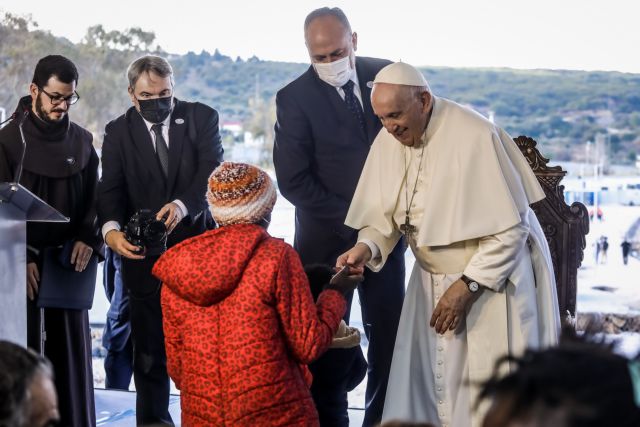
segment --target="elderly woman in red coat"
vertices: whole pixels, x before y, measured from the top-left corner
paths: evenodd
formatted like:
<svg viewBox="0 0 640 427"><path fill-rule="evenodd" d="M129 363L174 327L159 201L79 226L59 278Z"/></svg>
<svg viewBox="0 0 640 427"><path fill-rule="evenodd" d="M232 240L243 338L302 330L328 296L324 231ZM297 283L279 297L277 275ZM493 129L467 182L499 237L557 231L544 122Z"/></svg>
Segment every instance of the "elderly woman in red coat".
<svg viewBox="0 0 640 427"><path fill-rule="evenodd" d="M266 173L252 165L225 162L211 174L207 195L212 215L220 227L183 242L165 253L154 266L153 273L164 282L161 299L169 375L181 391L182 426L318 426L318 417L309 390L311 376L306 365L322 354L330 344L346 308L344 293L354 289L363 272L352 270L350 275L327 285L315 304L300 260L293 248L280 239L271 237L266 230L277 194L274 185Z"/></svg>

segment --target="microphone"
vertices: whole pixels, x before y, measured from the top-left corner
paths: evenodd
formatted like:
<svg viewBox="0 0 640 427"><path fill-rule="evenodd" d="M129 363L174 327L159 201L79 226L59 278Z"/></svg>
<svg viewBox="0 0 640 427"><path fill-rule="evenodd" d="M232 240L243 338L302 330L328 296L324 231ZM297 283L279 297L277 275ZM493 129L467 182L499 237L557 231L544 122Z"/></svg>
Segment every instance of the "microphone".
<svg viewBox="0 0 640 427"><path fill-rule="evenodd" d="M10 121L14 120L18 116L18 112L14 112L14 113L10 115L7 119L1 122L0 123L0 130L6 122L7 123Z"/></svg>
<svg viewBox="0 0 640 427"><path fill-rule="evenodd" d="M23 169L23 165L26 152L26 140L24 134L23 128L24 122L29 114L29 110L27 106L23 106L23 110L21 116L17 111L14 115L18 115L18 120L20 120L18 126L21 138L22 147L22 151L20 160L14 180L15 183L19 185Z"/></svg>

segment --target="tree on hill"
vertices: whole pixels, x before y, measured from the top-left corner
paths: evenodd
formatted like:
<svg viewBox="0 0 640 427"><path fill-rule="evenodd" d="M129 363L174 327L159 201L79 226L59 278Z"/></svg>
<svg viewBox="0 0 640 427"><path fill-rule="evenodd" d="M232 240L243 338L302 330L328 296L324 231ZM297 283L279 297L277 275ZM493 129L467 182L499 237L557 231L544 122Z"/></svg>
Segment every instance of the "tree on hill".
<svg viewBox="0 0 640 427"><path fill-rule="evenodd" d="M89 46L128 51L148 52L155 51L161 51L160 47L154 44L156 38L155 33L145 31L138 27L128 28L121 32L116 30L106 31L102 25L96 25L88 28L85 36L82 41Z"/></svg>

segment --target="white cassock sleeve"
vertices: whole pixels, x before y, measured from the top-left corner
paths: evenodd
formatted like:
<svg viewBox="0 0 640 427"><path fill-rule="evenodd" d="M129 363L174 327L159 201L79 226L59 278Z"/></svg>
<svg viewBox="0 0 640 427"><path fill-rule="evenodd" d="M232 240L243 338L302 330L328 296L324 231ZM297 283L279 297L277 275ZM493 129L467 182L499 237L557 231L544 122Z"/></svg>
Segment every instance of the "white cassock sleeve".
<svg viewBox="0 0 640 427"><path fill-rule="evenodd" d="M508 278L524 253L524 249L530 230L526 215L522 215L522 222L500 233L480 238L478 251L474 254L464 270L464 275L476 281L483 286L497 292L502 290Z"/></svg>
<svg viewBox="0 0 640 427"><path fill-rule="evenodd" d="M379 272L385 264L388 256L394 249L401 236L400 232L394 229L392 232L390 238L385 236L373 227L365 227L359 231L358 237L358 241L367 244L372 252L372 259L365 265L374 272Z"/></svg>

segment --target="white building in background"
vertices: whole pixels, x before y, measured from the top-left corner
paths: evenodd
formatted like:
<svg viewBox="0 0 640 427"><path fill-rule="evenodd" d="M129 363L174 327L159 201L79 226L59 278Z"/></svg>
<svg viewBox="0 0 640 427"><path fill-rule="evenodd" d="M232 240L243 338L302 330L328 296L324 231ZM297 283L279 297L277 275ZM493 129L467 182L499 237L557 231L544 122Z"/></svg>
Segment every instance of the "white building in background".
<svg viewBox="0 0 640 427"><path fill-rule="evenodd" d="M618 176L614 177L608 176L600 177L595 179L592 177L567 177L560 182L565 187L564 192L566 202L570 204L576 201L584 203L587 206L612 204L633 205L640 205L640 176Z"/></svg>
<svg viewBox="0 0 640 427"><path fill-rule="evenodd" d="M225 131L230 133L235 137L239 136L243 131L242 123L238 122L223 122L221 126L221 131Z"/></svg>

